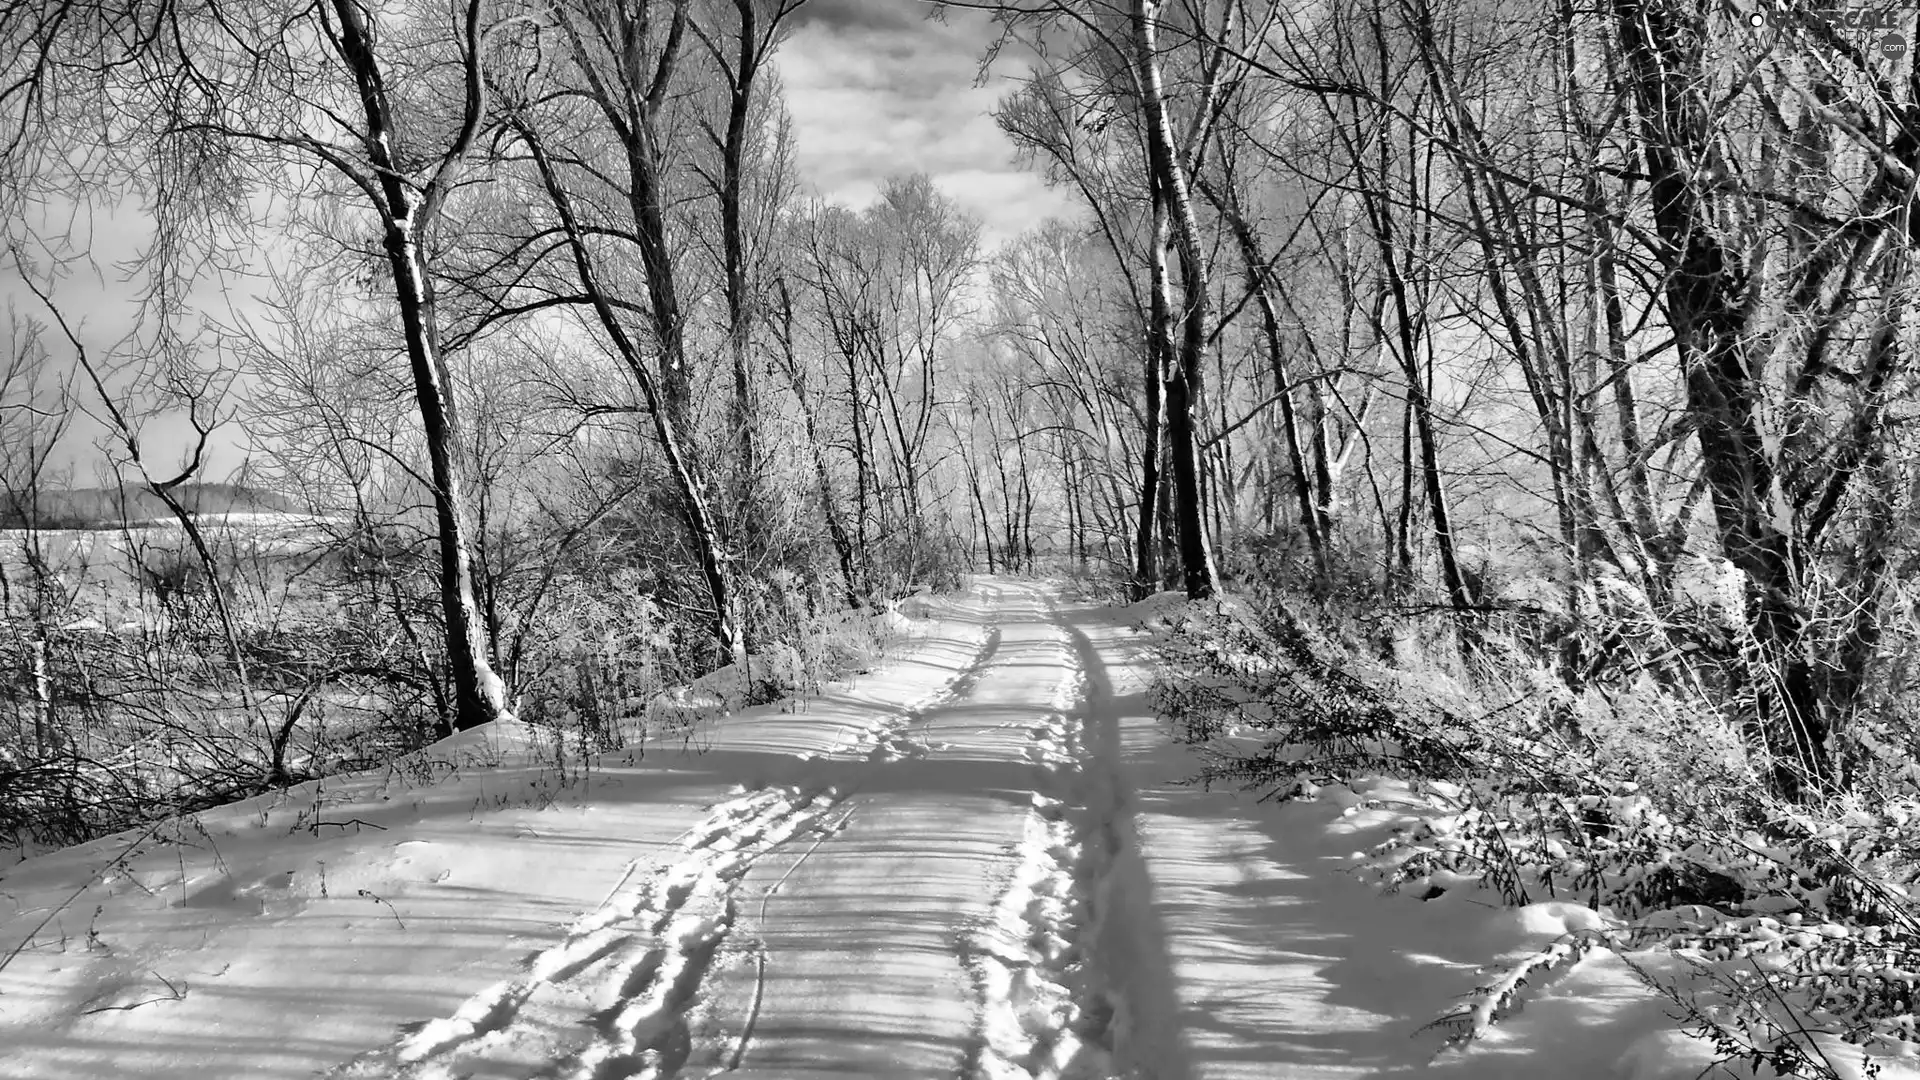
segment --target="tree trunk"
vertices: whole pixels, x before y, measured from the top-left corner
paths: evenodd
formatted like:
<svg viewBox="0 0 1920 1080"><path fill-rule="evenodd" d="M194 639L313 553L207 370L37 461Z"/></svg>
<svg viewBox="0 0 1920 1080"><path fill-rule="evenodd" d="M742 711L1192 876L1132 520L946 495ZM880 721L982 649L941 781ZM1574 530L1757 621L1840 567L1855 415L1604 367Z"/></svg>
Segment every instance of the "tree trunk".
<svg viewBox="0 0 1920 1080"><path fill-rule="evenodd" d="M1145 398L1144 435L1141 463L1140 514L1136 530L1135 599L1140 599L1162 588L1163 575L1157 529L1163 511L1161 466L1164 417L1164 393L1171 350L1171 293L1166 251L1171 224L1168 209L1156 186L1152 202L1152 236L1148 251L1150 263L1150 289L1143 389Z"/></svg>
<svg viewBox="0 0 1920 1080"><path fill-rule="evenodd" d="M780 303L780 341L789 378L801 414L806 442L804 450L813 460L816 483L831 542L835 549L849 606L857 609L863 605L862 597L869 591L863 575L856 570L854 546L839 513L836 496L818 433L818 420L798 364L793 335L794 314L791 297L785 281L779 279L777 286Z"/></svg>
<svg viewBox="0 0 1920 1080"><path fill-rule="evenodd" d="M850 345L842 349L848 388L849 424L851 430L855 472L855 510L854 521L858 548L865 566L872 569L871 544L868 529L872 499L873 476L864 398L860 386L857 356Z"/></svg>
<svg viewBox="0 0 1920 1080"><path fill-rule="evenodd" d="M714 610L710 627L720 650L736 664L745 664L745 643L739 632L737 614L724 561L719 528L704 491L683 448L683 430L675 425L665 395L647 366L644 355L614 310L610 293L601 285L587 246L584 231L574 211L571 194L565 188L537 135L523 123L517 130L534 159L550 200L559 217L583 292L589 298L603 330L640 387L696 549L700 570Z"/></svg>
<svg viewBox="0 0 1920 1080"><path fill-rule="evenodd" d="M690 380L685 343L685 330L676 287L677 274L668 238L663 203L664 195L653 116L643 114L632 128L626 146L631 184L629 202L645 274L649 305L658 353L658 391L665 414L674 431L684 434L690 431Z"/></svg>
<svg viewBox="0 0 1920 1080"><path fill-rule="evenodd" d="M986 555L988 574L998 573L998 565L996 557L996 547L993 536L993 523L986 504L977 466L970 460L967 465L969 484L975 506L980 518L980 533L985 539Z"/></svg>
<svg viewBox="0 0 1920 1080"><path fill-rule="evenodd" d="M1690 44L1705 28L1698 18L1669 10L1663 0L1614 0L1613 12L1642 126L1640 149L1647 169L1655 230L1672 251L1664 301L1674 333L1691 416L1695 423L1722 551L1747 577L1751 628L1779 672L1777 690L1760 689L1778 706L1756 718L1762 739L1778 760L1774 782L1788 796L1802 790L1793 765L1820 779L1827 773L1826 726L1818 708L1812 667L1801 654L1804 623L1794 597L1800 568L1791 539L1778 525L1788 520L1760 424L1761 403L1747 333L1748 267L1719 234L1696 162L1710 160L1712 134L1701 89L1698 53Z"/></svg>
<svg viewBox="0 0 1920 1080"><path fill-rule="evenodd" d="M723 147L720 202L729 352L735 391L728 415L736 441L735 484L735 513L745 530L755 529L760 468L757 432L758 411L751 374L751 318L743 210L745 157L754 83L759 65L756 0L736 0L735 7L740 26Z"/></svg>
<svg viewBox="0 0 1920 1080"><path fill-rule="evenodd" d="M1204 360L1210 304L1204 255L1182 161L1177 157L1171 135L1156 44L1160 2L1132 0L1131 13L1136 64L1146 118L1147 149L1155 194L1171 217L1180 253L1183 333L1177 355L1172 354L1170 327L1164 327L1171 358L1167 383L1167 436L1173 463L1172 506L1177 525L1185 588L1190 599L1204 599L1217 592L1218 582L1200 494L1196 411L1204 390ZM1158 270L1164 284L1165 270Z"/></svg>
<svg viewBox="0 0 1920 1080"><path fill-rule="evenodd" d="M449 674L453 684L454 728L462 731L498 719L506 710L505 689L489 663L490 649L474 586L468 526L468 497L453 454L458 434L441 363L437 355L437 329L432 319L430 286L423 270L407 206L387 226L386 249L395 280L404 334L429 461L438 541L441 603L445 621Z"/></svg>
<svg viewBox="0 0 1920 1080"><path fill-rule="evenodd" d="M1412 532L1415 502L1415 466L1413 404L1410 393L1403 408L1401 431L1401 455L1400 496L1391 539L1387 570L1388 596L1399 596L1413 581Z"/></svg>
<svg viewBox="0 0 1920 1080"><path fill-rule="evenodd" d="M482 121L483 99L478 52L480 33L477 4L467 12L464 28L467 41L467 101L461 129L423 190L408 183L395 154L396 122L372 32L360 6L347 0L333 0L331 8L339 23L333 45L354 78L367 124L366 145L375 177L365 185L384 221L384 248L392 274L429 463L439 551L441 604L445 623L449 676L453 684L453 728L467 730L506 714L505 688L488 661L492 652L474 589L467 494L454 457L460 431L435 317L432 281L424 252L425 232L436 218L455 164L464 158Z"/></svg>
<svg viewBox="0 0 1920 1080"><path fill-rule="evenodd" d="M51 685L47 657L47 644L43 628L36 624L34 636L29 643L30 673L33 690L33 710L35 739L34 748L36 753L43 756L51 753L55 746Z"/></svg>
<svg viewBox="0 0 1920 1080"><path fill-rule="evenodd" d="M1144 393L1145 397L1144 432L1135 551L1134 599L1142 599L1160 589L1162 576L1156 530L1160 507L1161 487L1160 465L1163 418L1163 391L1167 335L1166 323L1164 242L1156 242L1152 247L1155 278L1151 321L1145 352ZM1164 210L1155 199L1155 235L1157 240L1164 241L1166 223Z"/></svg>
<svg viewBox="0 0 1920 1080"><path fill-rule="evenodd" d="M1257 302L1269 367L1275 381L1283 443L1299 507L1301 526L1306 534L1317 573L1323 582L1331 578L1321 507L1325 499L1315 491L1321 476L1310 474L1299 432L1299 423L1282 342L1279 321L1262 251L1250 224L1228 200L1234 197L1229 191L1217 199L1238 244L1247 276L1248 288ZM1320 446L1320 467L1324 474L1326 453L1324 430L1317 427L1315 439Z"/></svg>
<svg viewBox="0 0 1920 1080"><path fill-rule="evenodd" d="M1475 603L1458 563L1449 509L1446 502L1430 396L1431 376L1421 361L1424 345L1430 344L1424 296L1416 296L1401 260L1417 257L1405 247L1398 234L1393 207L1382 191L1368 191L1365 201L1382 262L1388 298L1394 309L1395 352L1407 384L1407 409L1413 435L1417 438L1419 471L1424 484L1435 547L1440 562L1444 586L1454 610L1463 612ZM1377 139L1380 154L1377 179L1383 185L1390 174L1388 139ZM1409 519L1407 511L1402 512L1403 526Z"/></svg>

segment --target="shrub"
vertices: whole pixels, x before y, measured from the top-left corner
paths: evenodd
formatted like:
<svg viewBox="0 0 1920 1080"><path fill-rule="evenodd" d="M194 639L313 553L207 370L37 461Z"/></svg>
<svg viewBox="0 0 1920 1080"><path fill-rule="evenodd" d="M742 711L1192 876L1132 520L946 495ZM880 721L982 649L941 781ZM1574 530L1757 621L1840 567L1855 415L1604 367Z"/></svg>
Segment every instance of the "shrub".
<svg viewBox="0 0 1920 1080"><path fill-rule="evenodd" d="M1823 1046L1917 1042L1913 973L1920 962L1920 780L1911 725L1886 714L1853 727L1854 788L1815 800L1784 803L1762 779L1771 763L1757 758L1718 670L1726 655L1675 650L1669 643L1708 638L1713 627L1661 624L1645 604L1594 599L1573 604L1560 627L1480 627L1458 678L1432 663L1394 668L1363 658L1307 625L1277 596L1257 615L1234 604L1192 605L1171 630L1154 698L1179 735L1202 746L1202 782L1243 784L1269 798L1294 798L1367 772L1407 778L1440 809L1370 851L1361 866L1384 888L1427 898L1471 880L1516 905L1556 896L1578 898L1606 916L1603 922L1511 967L1437 1022L1455 1042L1476 1038L1519 1002L1528 982L1596 947L1618 952L1727 1061L1770 1062L1813 1077L1835 1075ZM1613 644L1615 660L1568 665L1564 645L1571 636Z"/></svg>
<svg viewBox="0 0 1920 1080"><path fill-rule="evenodd" d="M664 687L682 678L687 671L675 641L686 629L673 626L652 594L646 576L633 569L620 569L604 576L569 576L558 580L534 625L521 630L529 643L517 684L522 720L578 732L589 745L606 750L644 741L644 718L648 701Z"/></svg>

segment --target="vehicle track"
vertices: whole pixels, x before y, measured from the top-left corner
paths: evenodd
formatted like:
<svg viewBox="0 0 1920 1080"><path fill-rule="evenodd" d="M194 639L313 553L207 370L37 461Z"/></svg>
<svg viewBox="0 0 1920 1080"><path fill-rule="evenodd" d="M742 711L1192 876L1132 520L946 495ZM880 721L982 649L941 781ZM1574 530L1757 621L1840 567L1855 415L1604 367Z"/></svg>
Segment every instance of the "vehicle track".
<svg viewBox="0 0 1920 1080"><path fill-rule="evenodd" d="M1012 873L986 921L963 938L960 951L974 977L978 1011L975 1035L961 1072L961 1080L1091 1080L1115 1075L1112 1046L1117 1004L1105 985L1095 946L1100 937L1101 897L1117 845L1112 831L1112 789L1086 744L1089 674L1068 651L1068 672L1042 720L1028 725L1026 755L1039 771Z"/></svg>
<svg viewBox="0 0 1920 1080"><path fill-rule="evenodd" d="M427 1021L389 1046L362 1055L325 1075L342 1078L392 1077L398 1080L438 1080L482 1073L588 1080L659 1080L676 1075L691 1051L688 1019L715 958L739 916L738 884L755 862L794 838L813 834L823 840L845 828L851 812L837 812L858 790L854 787L763 786L716 805L679 839L680 854L667 865L648 859L631 861L603 903L568 926L561 941L528 959L521 974L474 994L451 1015ZM936 690L856 731L825 751L823 757L883 762L925 756L929 748L910 739L911 728L929 712L965 698L1000 648L1000 632L990 628L967 663Z"/></svg>
<svg viewBox="0 0 1920 1080"><path fill-rule="evenodd" d="M681 858L617 889L617 895L569 927L562 941L532 957L521 975L474 994L453 1015L429 1021L392 1045L365 1055L329 1074L342 1077L432 1078L461 1076L483 1068L495 1071L535 1059L555 1064L537 1073L580 1080L655 1074L672 1065L676 1038L684 1041L684 1014L735 916L734 886L756 859L795 836L816 831L845 797L838 790L772 786L719 804L681 842Z"/></svg>
<svg viewBox="0 0 1920 1080"><path fill-rule="evenodd" d="M803 761L845 755L872 761L888 761L923 758L937 748L923 741L914 742L912 730L934 711L949 707L967 696L977 684L984 670L1001 650L1002 638L1000 628L990 627L968 662L939 689L861 728L847 742L818 754L808 753L800 755Z"/></svg>

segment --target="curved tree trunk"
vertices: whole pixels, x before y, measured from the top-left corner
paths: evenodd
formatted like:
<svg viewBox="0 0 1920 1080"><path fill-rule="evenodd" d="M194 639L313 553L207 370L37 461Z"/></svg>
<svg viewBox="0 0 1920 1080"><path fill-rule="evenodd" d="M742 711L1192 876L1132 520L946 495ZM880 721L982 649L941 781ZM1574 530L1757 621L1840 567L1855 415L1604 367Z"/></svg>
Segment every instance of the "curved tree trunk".
<svg viewBox="0 0 1920 1080"><path fill-rule="evenodd" d="M465 15L467 103L461 131L418 196L395 157L396 118L363 9L349 0L333 0L332 10L338 22L333 45L356 82L367 126L365 143L375 178L365 185L384 223L383 245L391 270L429 463L440 561L440 588L454 707L453 727L465 730L498 718L506 711L505 689L488 660L492 651L474 587L467 492L454 457L459 428L435 317L432 280L423 246L424 232L437 217L454 165L464 157L481 124L483 99L479 67L479 5L471 5Z"/></svg>
<svg viewBox="0 0 1920 1080"><path fill-rule="evenodd" d="M644 353L616 314L610 292L602 285L586 241L586 233L573 208L573 201L536 133L522 123L517 130L532 155L561 224L584 295L589 298L601 326L641 390L697 552L701 574L714 608L710 628L720 649L736 664L744 664L745 656L722 550L718 523L683 446L684 433L673 421L665 392L645 362Z"/></svg>
<svg viewBox="0 0 1920 1080"><path fill-rule="evenodd" d="M430 286L421 270L417 240L410 235L405 217L389 226L386 247L395 277L416 398L429 458L438 539L441 601L445 622L449 670L453 686L454 728L465 730L498 718L506 709L504 687L492 669L487 631L475 589L468 526L468 497L453 454L458 430L443 367L437 354L437 329L432 318Z"/></svg>

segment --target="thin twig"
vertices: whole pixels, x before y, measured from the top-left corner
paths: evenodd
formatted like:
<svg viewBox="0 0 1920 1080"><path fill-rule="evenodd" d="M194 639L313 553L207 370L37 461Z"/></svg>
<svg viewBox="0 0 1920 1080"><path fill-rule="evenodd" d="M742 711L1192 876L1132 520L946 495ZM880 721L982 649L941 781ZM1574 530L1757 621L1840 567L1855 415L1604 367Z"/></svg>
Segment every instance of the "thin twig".
<svg viewBox="0 0 1920 1080"><path fill-rule="evenodd" d="M392 904L382 897L365 888L361 888L356 891L359 896L367 898L388 907L389 911L395 919L400 929L405 930L405 924Z"/></svg>
<svg viewBox="0 0 1920 1080"><path fill-rule="evenodd" d="M150 970L150 974L167 987L168 995L125 1004L100 1006L83 1010L83 1014L88 1015L112 1011L129 1011L148 1004L172 1001L184 1000L190 987L183 981L178 985Z"/></svg>

